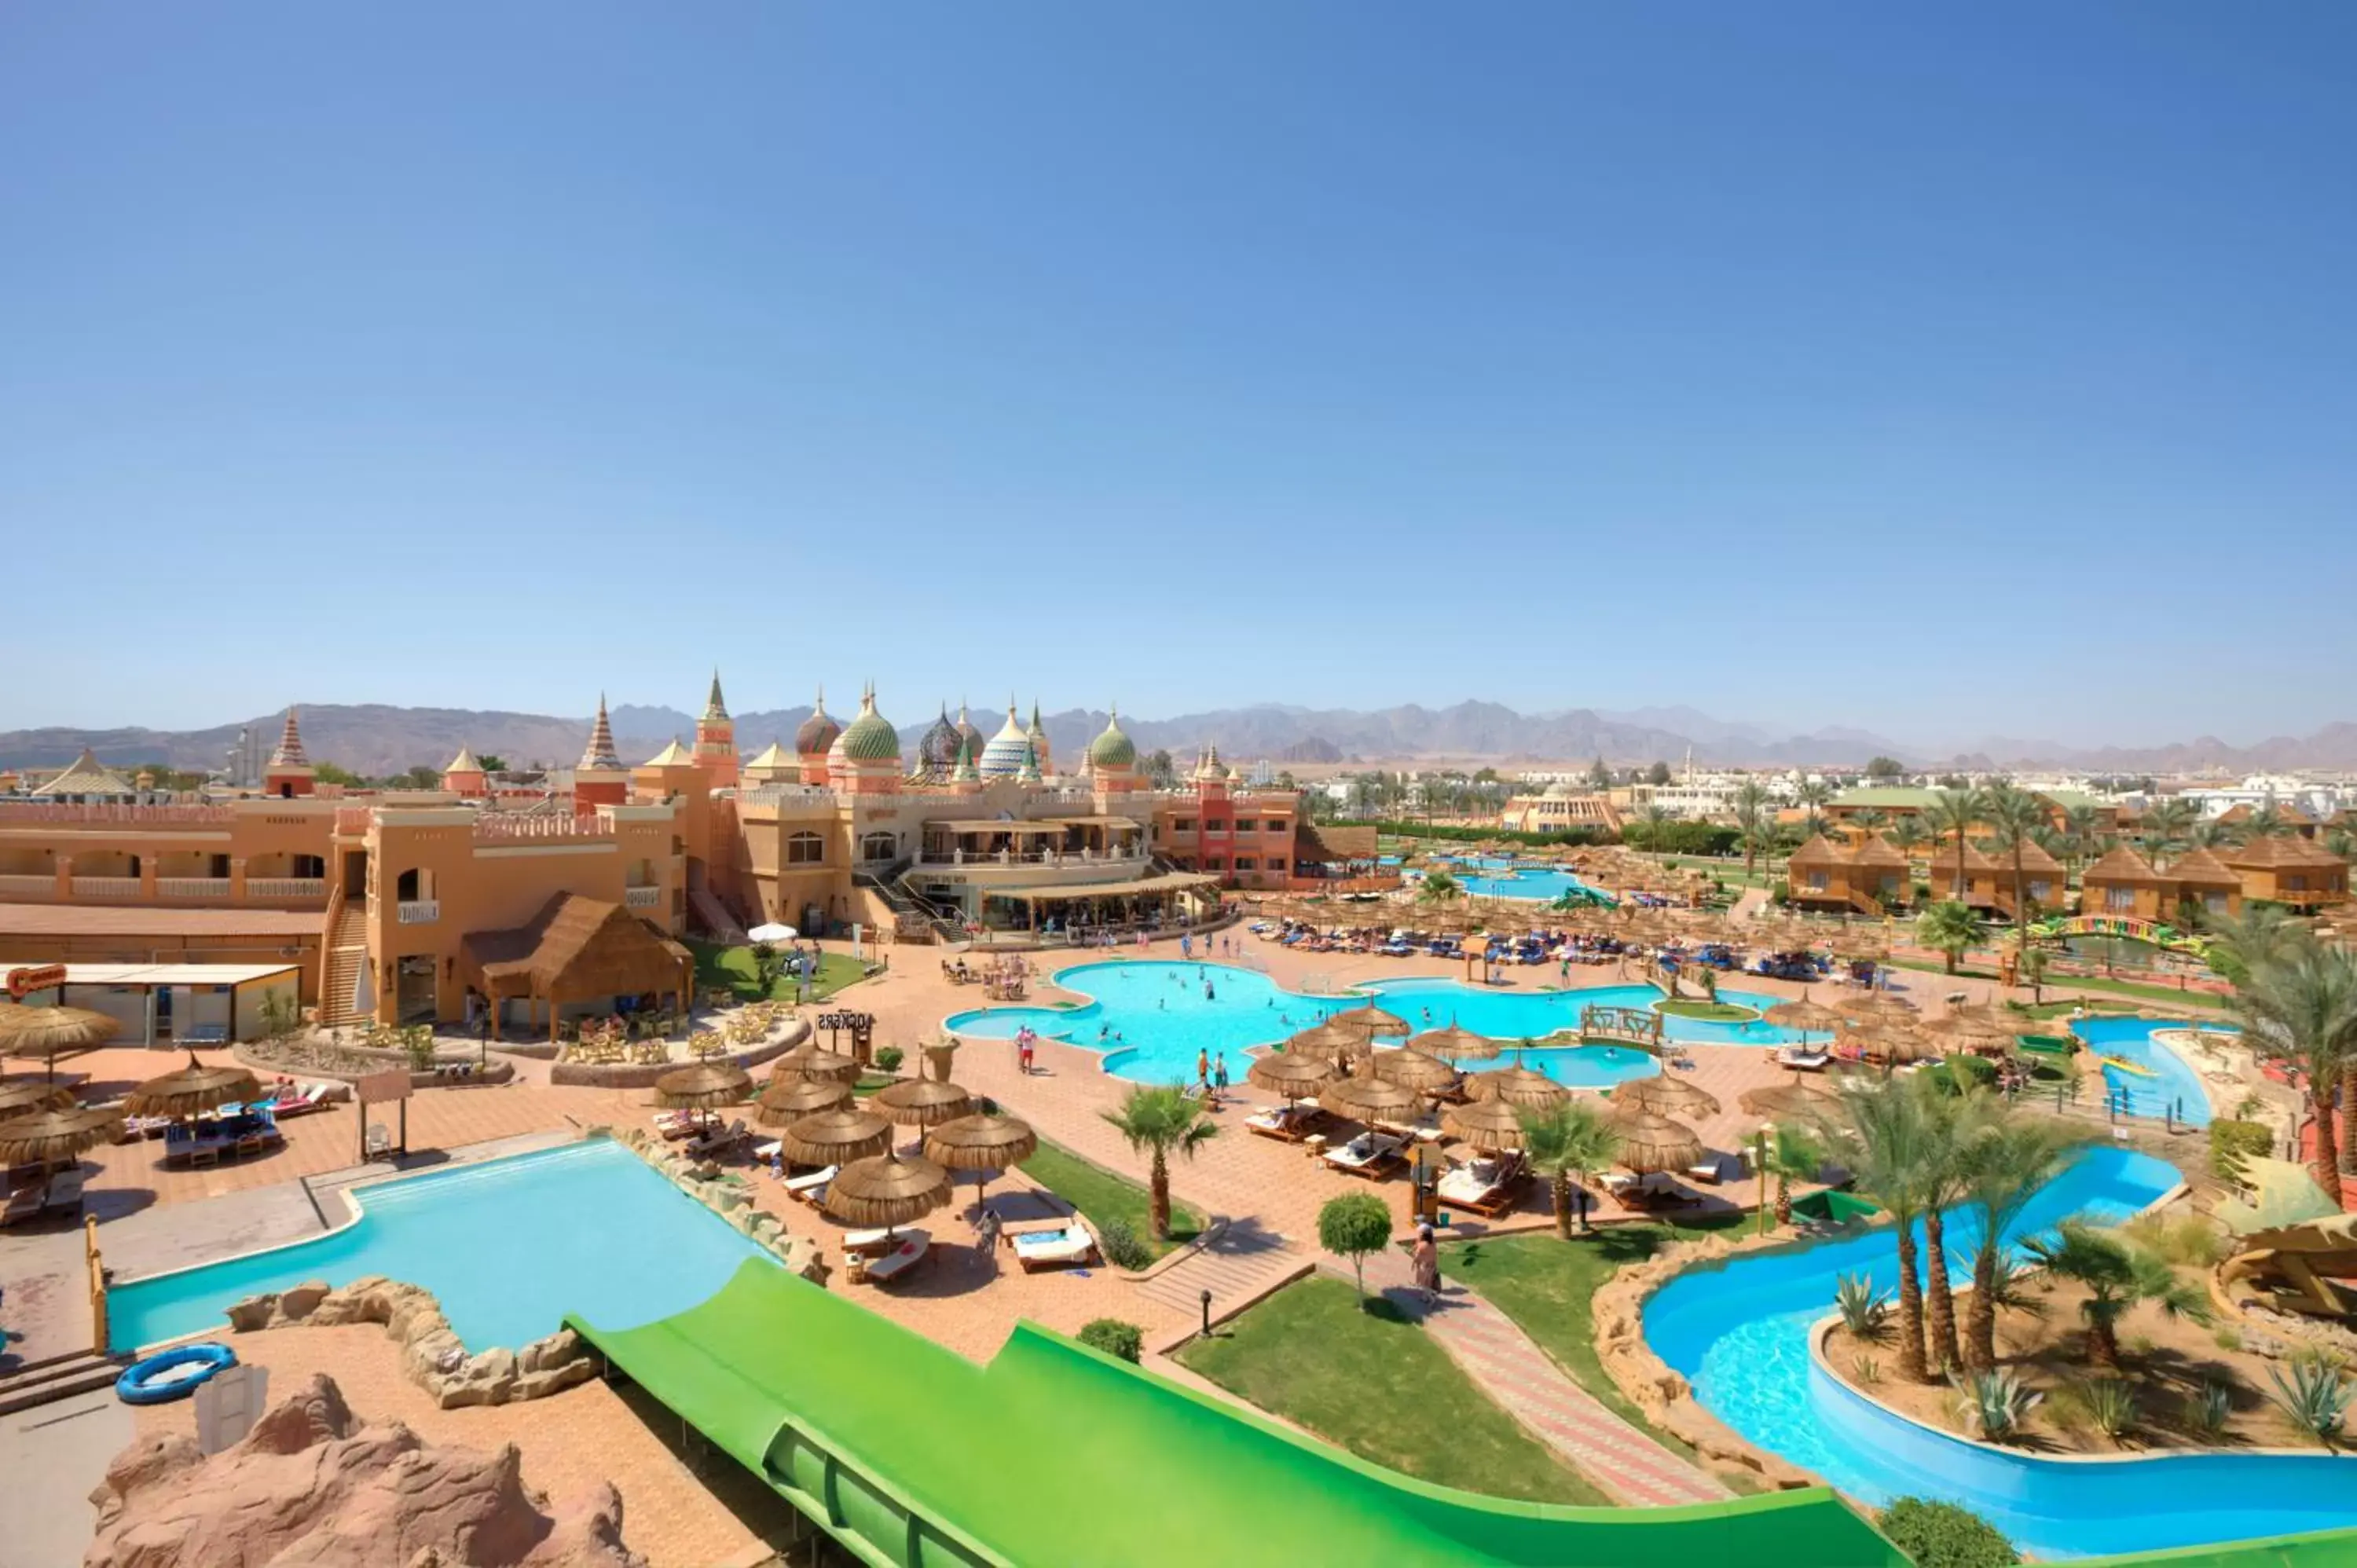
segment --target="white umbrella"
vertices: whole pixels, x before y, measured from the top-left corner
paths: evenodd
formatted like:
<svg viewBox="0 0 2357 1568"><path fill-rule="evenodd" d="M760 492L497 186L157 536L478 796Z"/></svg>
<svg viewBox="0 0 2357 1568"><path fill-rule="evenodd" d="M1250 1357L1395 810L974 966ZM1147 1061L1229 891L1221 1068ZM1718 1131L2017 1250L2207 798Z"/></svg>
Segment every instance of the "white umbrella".
<svg viewBox="0 0 2357 1568"><path fill-rule="evenodd" d="M777 923L768 923L752 929L748 934L749 940L759 943L774 943L795 940L798 937L798 931L792 927Z"/></svg>

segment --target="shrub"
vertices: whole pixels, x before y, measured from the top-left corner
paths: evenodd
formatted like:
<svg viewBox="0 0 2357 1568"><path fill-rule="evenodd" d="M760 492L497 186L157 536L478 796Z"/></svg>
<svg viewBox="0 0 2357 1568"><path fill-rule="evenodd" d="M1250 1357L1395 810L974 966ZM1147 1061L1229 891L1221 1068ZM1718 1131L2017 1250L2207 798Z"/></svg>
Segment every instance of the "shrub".
<svg viewBox="0 0 2357 1568"><path fill-rule="evenodd" d="M2223 1180L2236 1181L2243 1178L2243 1161L2249 1156L2266 1156L2273 1149L2275 1141L2272 1130L2263 1123L2229 1119L2215 1120L2209 1126L2210 1158L2212 1173Z"/></svg>
<svg viewBox="0 0 2357 1568"><path fill-rule="evenodd" d="M2137 1217L2120 1229L2139 1246L2174 1264L2207 1267L2218 1263L2224 1255L2224 1239L2210 1219L2194 1213L2171 1219L2154 1212Z"/></svg>
<svg viewBox="0 0 2357 1568"><path fill-rule="evenodd" d="M1082 1327L1077 1337L1080 1343L1133 1364L1139 1363L1142 1354L1143 1337L1141 1326L1116 1318L1101 1317L1091 1320Z"/></svg>
<svg viewBox="0 0 2357 1568"><path fill-rule="evenodd" d="M1986 1089L1994 1087L1998 1070L1996 1063L1985 1058L1969 1054L1955 1054L1946 1058L1943 1064L1948 1069L1952 1078L1958 1085Z"/></svg>
<svg viewBox="0 0 2357 1568"><path fill-rule="evenodd" d="M1146 1268L1154 1261L1152 1251L1135 1233L1126 1220L1113 1217L1096 1224L1100 1248L1108 1262L1119 1268L1135 1271Z"/></svg>
<svg viewBox="0 0 2357 1568"><path fill-rule="evenodd" d="M2205 1380L2200 1390L2186 1396L2184 1406L2184 1423L2190 1431L2213 1439L2224 1430L2231 1410L2231 1394L2226 1387L2213 1380Z"/></svg>
<svg viewBox="0 0 2357 1568"><path fill-rule="evenodd" d="M874 1052L874 1063L882 1072L896 1073L905 1059L905 1054L901 1047L895 1046L884 1046Z"/></svg>
<svg viewBox="0 0 2357 1568"><path fill-rule="evenodd" d="M1862 1273L1842 1273L1836 1279L1836 1305L1846 1327L1853 1336L1867 1339L1878 1338L1883 1332L1889 1303L1885 1294L1875 1287L1867 1275Z"/></svg>
<svg viewBox="0 0 2357 1568"><path fill-rule="evenodd" d="M1880 1530L1919 1568L2005 1568L2020 1561L2010 1541L1979 1515L1951 1503L1910 1497L1896 1499L1880 1514Z"/></svg>
<svg viewBox="0 0 2357 1568"><path fill-rule="evenodd" d="M1986 1440L1999 1443L2018 1434L2030 1412L2043 1396L2023 1386L2014 1369L2005 1369L1986 1372L1964 1374L1950 1373L1950 1383L1956 1391L1956 1407L1968 1431Z"/></svg>
<svg viewBox="0 0 2357 1568"><path fill-rule="evenodd" d="M2121 1378L2094 1378L2079 1380L2072 1389L2074 1401L2092 1424L2115 1443L2136 1426L2138 1413L2133 1387Z"/></svg>
<svg viewBox="0 0 2357 1568"><path fill-rule="evenodd" d="M2277 1367L2268 1367L2268 1376L2277 1391L2273 1400L2294 1425L2330 1448L2342 1429L2356 1386L2342 1380L2336 1369L2319 1358L2303 1358L2292 1363L2288 1380Z"/></svg>

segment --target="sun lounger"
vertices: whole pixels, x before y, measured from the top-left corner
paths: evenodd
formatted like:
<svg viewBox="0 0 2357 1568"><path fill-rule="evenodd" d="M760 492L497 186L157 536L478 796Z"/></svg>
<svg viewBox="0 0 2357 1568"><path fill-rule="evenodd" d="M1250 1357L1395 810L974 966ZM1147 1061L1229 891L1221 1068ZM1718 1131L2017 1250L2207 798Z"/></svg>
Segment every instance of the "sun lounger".
<svg viewBox="0 0 2357 1568"><path fill-rule="evenodd" d="M59 1172L48 1183L41 1206L45 1210L64 1209L79 1209L82 1203L86 1173L78 1166L70 1170Z"/></svg>
<svg viewBox="0 0 2357 1568"><path fill-rule="evenodd" d="M1711 1185L1717 1185L1723 1180L1723 1165L1718 1158L1713 1157L1688 1166L1684 1173L1688 1178Z"/></svg>
<svg viewBox="0 0 2357 1568"><path fill-rule="evenodd" d="M901 1237L902 1233L888 1228L878 1227L847 1231L841 1239L840 1244L846 1254L888 1251Z"/></svg>
<svg viewBox="0 0 2357 1568"><path fill-rule="evenodd" d="M1778 1048L1774 1055L1778 1065L1802 1071L1822 1071L1828 1066L1832 1058L1829 1053L1821 1049L1787 1046Z"/></svg>
<svg viewBox="0 0 2357 1568"><path fill-rule="evenodd" d="M1509 1155L1500 1159L1480 1159L1452 1168L1442 1176L1436 1187L1436 1196L1440 1204L1491 1219L1511 1208L1520 1188L1528 1179L1528 1172L1519 1156Z"/></svg>
<svg viewBox="0 0 2357 1568"><path fill-rule="evenodd" d="M726 1130L715 1129L683 1145L681 1153L691 1157L701 1157L716 1155L738 1144L749 1135L746 1123L740 1119L731 1123Z"/></svg>
<svg viewBox="0 0 2357 1568"><path fill-rule="evenodd" d="M1094 1238L1085 1228L1074 1222L1060 1230L1023 1232L1012 1237L1012 1245L1020 1264L1027 1273L1045 1268L1086 1264L1093 1259L1097 1248Z"/></svg>
<svg viewBox="0 0 2357 1568"><path fill-rule="evenodd" d="M0 1226L15 1224L38 1217L44 1208L44 1188L38 1184L18 1189L9 1194L5 1210L0 1210Z"/></svg>
<svg viewBox="0 0 2357 1568"><path fill-rule="evenodd" d="M874 1284L888 1283L910 1271L929 1254L930 1236L924 1230L912 1230L899 1233L894 1249L879 1257L862 1259L854 1263L851 1273L853 1279Z"/></svg>
<svg viewBox="0 0 2357 1568"><path fill-rule="evenodd" d="M785 1178L782 1185L788 1197L816 1208L823 1201L827 1186L838 1172L839 1166L830 1165L820 1170L802 1176Z"/></svg>
<svg viewBox="0 0 2357 1568"><path fill-rule="evenodd" d="M1245 1118L1245 1126L1254 1133L1291 1143L1300 1142L1324 1115L1322 1109L1313 1105L1277 1106Z"/></svg>
<svg viewBox="0 0 2357 1568"><path fill-rule="evenodd" d="M1390 1165L1399 1160L1404 1141L1387 1134L1364 1133L1344 1144L1328 1148L1323 1155L1323 1162L1330 1167L1346 1173L1372 1178L1379 1177Z"/></svg>

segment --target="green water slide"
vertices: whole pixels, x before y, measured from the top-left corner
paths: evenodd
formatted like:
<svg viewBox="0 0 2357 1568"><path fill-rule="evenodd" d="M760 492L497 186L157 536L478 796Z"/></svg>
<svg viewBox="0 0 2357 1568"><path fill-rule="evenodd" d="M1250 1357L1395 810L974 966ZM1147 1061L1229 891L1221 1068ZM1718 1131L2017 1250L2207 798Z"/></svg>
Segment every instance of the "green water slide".
<svg viewBox="0 0 2357 1568"><path fill-rule="evenodd" d="M1577 1564L1603 1568L1684 1568L1718 1560L1832 1568L1903 1568L1904 1559L1829 1490L1811 1489L1669 1509L1583 1509L1482 1498L1398 1476L1028 1324L1020 1325L992 1363L979 1366L839 1296L760 1261L749 1261L715 1297L672 1318L614 1332L568 1318L608 1359L870 1564L891 1565L1112 1563L1232 1568L1252 1564Z"/></svg>

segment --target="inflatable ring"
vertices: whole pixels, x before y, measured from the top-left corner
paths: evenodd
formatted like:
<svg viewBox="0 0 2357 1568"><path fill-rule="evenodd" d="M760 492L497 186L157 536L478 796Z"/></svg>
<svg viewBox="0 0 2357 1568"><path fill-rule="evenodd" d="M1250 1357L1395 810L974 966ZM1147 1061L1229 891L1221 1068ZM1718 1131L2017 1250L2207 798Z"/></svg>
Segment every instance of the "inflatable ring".
<svg viewBox="0 0 2357 1568"><path fill-rule="evenodd" d="M138 1360L122 1373L115 1383L115 1391L122 1402L135 1405L159 1404L185 1397L201 1383L237 1362L233 1349L212 1342L177 1346Z"/></svg>

